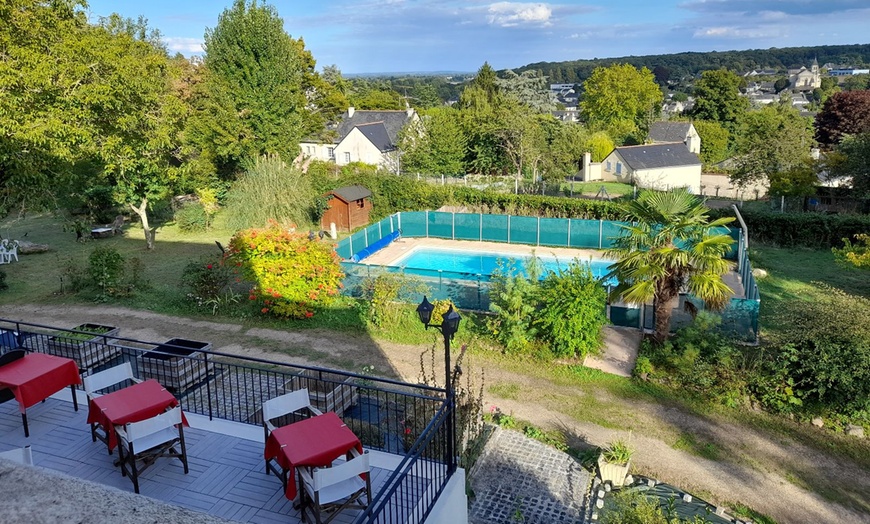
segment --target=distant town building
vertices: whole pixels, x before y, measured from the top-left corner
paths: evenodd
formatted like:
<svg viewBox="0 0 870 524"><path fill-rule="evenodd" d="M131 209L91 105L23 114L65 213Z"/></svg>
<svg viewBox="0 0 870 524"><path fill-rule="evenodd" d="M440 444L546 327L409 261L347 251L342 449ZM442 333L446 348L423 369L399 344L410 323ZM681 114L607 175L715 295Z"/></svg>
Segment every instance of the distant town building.
<svg viewBox="0 0 870 524"><path fill-rule="evenodd" d="M699 156L701 148L701 139L692 122L673 122L659 121L653 123L650 127L648 140L653 144L672 143L681 143L685 144L689 151Z"/></svg>
<svg viewBox="0 0 870 524"><path fill-rule="evenodd" d="M793 69L789 70L789 76L790 88L793 90L812 90L821 87L821 72L817 60L814 59L809 70L805 66L798 69Z"/></svg>

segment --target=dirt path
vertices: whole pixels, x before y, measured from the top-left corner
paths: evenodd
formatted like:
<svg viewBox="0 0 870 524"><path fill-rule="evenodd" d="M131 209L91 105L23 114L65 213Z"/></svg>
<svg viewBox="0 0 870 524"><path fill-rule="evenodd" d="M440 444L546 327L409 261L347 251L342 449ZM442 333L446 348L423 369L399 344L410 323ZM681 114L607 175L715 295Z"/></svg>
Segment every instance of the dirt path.
<svg viewBox="0 0 870 524"><path fill-rule="evenodd" d="M637 470L719 502L740 502L774 518L780 523L855 523L870 522L869 516L830 502L798 486L805 475L823 479L834 491L847 486L856 507L867 507L870 496L870 474L859 466L830 456L782 437L774 438L753 429L718 420L714 415L701 417L679 409L658 404L610 397L605 391L596 400L617 404L627 418L625 427L657 427L666 429L650 436L639 430L631 435L631 444L637 449L633 465ZM358 371L362 365L374 365L378 374L416 382L420 371L420 353L426 348L374 341L367 337L324 331L288 331L246 327L238 323L218 323L115 307L94 306L17 305L0 307L0 317L62 327L71 327L84 322L98 322L121 327L121 335L125 337L159 341L174 337L210 341L218 351L296 363L328 365ZM517 384L523 393L516 400L496 399L487 390L485 402L544 428L561 428L578 442L601 446L619 432L575 418L594 418L578 414L574 417L559 413L560 398L590 394L568 386L542 383L537 379L486 364L486 384ZM699 441L715 444L720 461L712 461L672 448L673 436L686 433L698 436Z"/></svg>

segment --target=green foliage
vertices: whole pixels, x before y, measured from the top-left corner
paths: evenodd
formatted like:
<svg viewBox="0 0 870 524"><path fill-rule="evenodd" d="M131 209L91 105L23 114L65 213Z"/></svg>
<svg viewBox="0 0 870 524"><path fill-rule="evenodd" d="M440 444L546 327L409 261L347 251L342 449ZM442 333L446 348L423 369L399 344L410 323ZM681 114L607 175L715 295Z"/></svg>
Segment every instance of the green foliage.
<svg viewBox="0 0 870 524"><path fill-rule="evenodd" d="M694 120L693 124L697 131L701 139L701 159L704 164L715 164L724 160L728 157L729 133L727 129L717 122L713 121L699 120Z"/></svg>
<svg viewBox="0 0 870 524"><path fill-rule="evenodd" d="M580 106L587 121L595 129L604 129L616 126L622 130L618 141L623 141L626 136L633 135L636 141L642 142L646 137L651 123L659 114L663 97L662 92L656 84L652 72L646 68L639 68L626 64L614 64L608 67L596 68L583 85L584 93Z"/></svg>
<svg viewBox="0 0 870 524"><path fill-rule="evenodd" d="M779 213L745 210L741 212L754 241L785 247L818 247L828 249L841 244L843 238L847 238L870 231L870 217L865 215L808 213ZM710 217L734 216L732 210L710 210Z"/></svg>
<svg viewBox="0 0 870 524"><path fill-rule="evenodd" d="M232 299L236 295L232 288L232 283L236 274L222 258L211 256L204 256L198 260L187 264L182 273L181 283L188 291L185 297L199 308L210 309L214 315L218 310L235 303Z"/></svg>
<svg viewBox="0 0 870 524"><path fill-rule="evenodd" d="M125 261L122 255L115 249L111 247L98 246L92 252L89 257L87 272L92 284L98 289L98 301L106 301L109 297L122 295L126 293L121 287L124 275Z"/></svg>
<svg viewBox="0 0 870 524"><path fill-rule="evenodd" d="M606 462L623 465L627 464L630 460L634 452L627 442L621 439L617 439L608 443L606 447L602 449L601 455Z"/></svg>
<svg viewBox="0 0 870 524"><path fill-rule="evenodd" d="M204 206L198 202L186 202L175 214L175 219L180 231L187 232L199 232L206 231L209 226L209 217Z"/></svg>
<svg viewBox="0 0 870 524"><path fill-rule="evenodd" d="M489 331L496 340L503 345L508 354L527 351L538 334L535 326L534 314L539 303L539 290L538 277L540 273L540 262L533 257L527 266L528 278L501 261L491 277L490 292L490 310L496 315L487 322Z"/></svg>
<svg viewBox="0 0 870 524"><path fill-rule="evenodd" d="M704 71L694 87L695 103L692 110L692 116L697 119L717 122L723 127L731 131L735 130L739 119L749 107L748 99L740 95L739 89L742 79L733 72L724 69Z"/></svg>
<svg viewBox="0 0 870 524"><path fill-rule="evenodd" d="M281 317L302 319L311 317L317 309L327 307L335 300L344 275L340 267L338 258L330 244L307 240L307 234L291 232L274 222L265 228L239 231L230 241L228 251L228 260L240 268L244 277L254 283L249 298L262 304L261 313Z"/></svg>
<svg viewBox="0 0 870 524"><path fill-rule="evenodd" d="M669 336L672 302L684 287L693 295L703 300L708 309L722 309L727 303L732 291L721 277L729 270L729 263L723 258L733 242L731 236L717 233L715 229L732 221L729 217L710 221L704 204L684 189L667 192L642 191L637 199L624 204L624 210L634 224L622 226L622 232L613 242L613 247L607 251L608 256L616 260L611 268L619 283L612 293L629 303L642 304L655 299L655 334L657 341L662 342Z"/></svg>
<svg viewBox="0 0 870 524"><path fill-rule="evenodd" d="M809 303L803 301L786 303L780 312L783 328L779 336L779 349L774 361L775 370L782 370L794 383L795 395L807 402L825 406L845 414L870 413L870 302L867 298L851 295L831 287L819 284L827 292Z"/></svg>
<svg viewBox="0 0 870 524"><path fill-rule="evenodd" d="M702 516L695 516L690 519L681 517L669 508L663 509L660 499L656 497L645 495L643 491L635 489L621 489L606 500L605 510L601 512L601 524L702 524L708 521Z"/></svg>
<svg viewBox="0 0 870 524"><path fill-rule="evenodd" d="M373 326L380 327L387 325L396 325L399 321L400 310L396 304L400 302L407 302L411 295L424 292L429 288L418 279L402 274L384 272L373 278L366 279L363 283L363 300L367 310L367 319Z"/></svg>
<svg viewBox="0 0 870 524"><path fill-rule="evenodd" d="M223 175L228 178L239 171L244 162L251 161L264 154L276 154L289 162L296 156L300 139L311 130L306 128L309 113L304 88L306 68L314 66L301 41L291 38L284 30L283 21L273 6L248 0L236 0L219 17L217 26L206 31L204 64L206 72L203 83L205 94L197 111L191 119L188 133L196 145Z"/></svg>
<svg viewBox="0 0 870 524"><path fill-rule="evenodd" d="M828 170L828 177L832 179L842 178L850 181L856 197L870 197L870 131L859 134L843 137L834 152L828 154L825 163Z"/></svg>
<svg viewBox="0 0 870 524"><path fill-rule="evenodd" d="M855 244L853 245L848 238L843 238L844 247L840 249L832 248L834 254L836 259L839 263L851 265L855 267L870 269L870 235L866 234L855 235Z"/></svg>
<svg viewBox="0 0 870 524"><path fill-rule="evenodd" d="M772 181L776 175L806 168L809 157L809 147L813 142L810 120L800 115L798 111L789 104L778 103L764 106L760 109L745 113L739 120L737 129L734 134L737 157L737 168L731 179L742 185L767 178Z"/></svg>
<svg viewBox="0 0 870 524"><path fill-rule="evenodd" d="M309 179L298 169L289 166L277 156L259 157L259 159L231 186L226 199L226 213L228 217L228 225L233 229L242 229L250 227L261 227L270 220L305 228L313 222L315 195Z"/></svg>
<svg viewBox="0 0 870 524"><path fill-rule="evenodd" d="M403 171L433 174L456 175L465 173L464 158L466 153L467 139L461 126L459 112L448 107L444 108L438 107L426 112L419 123L402 132Z"/></svg>
<svg viewBox="0 0 870 524"><path fill-rule="evenodd" d="M669 386L680 392L735 408L743 403L748 394L748 374L753 368L755 362L744 354L745 349L739 348L732 339L722 334L720 330L721 318L717 315L701 310L691 325L677 331L674 337L657 347L644 340L634 374L647 373L650 380Z"/></svg>
<svg viewBox="0 0 870 524"><path fill-rule="evenodd" d="M548 343L550 350L555 356L582 359L588 355L597 353L601 347L602 328L608 322L605 314L606 300L606 290L599 280L595 278L587 265L575 260L564 270L548 273L541 283L537 294L540 306L534 317L542 339Z"/></svg>

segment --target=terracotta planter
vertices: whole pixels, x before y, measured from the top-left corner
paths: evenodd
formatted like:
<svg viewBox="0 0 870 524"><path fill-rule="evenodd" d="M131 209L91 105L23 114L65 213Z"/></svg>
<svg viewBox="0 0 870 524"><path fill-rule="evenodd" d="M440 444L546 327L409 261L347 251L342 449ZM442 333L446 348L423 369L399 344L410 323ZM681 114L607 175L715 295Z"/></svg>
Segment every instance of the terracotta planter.
<svg viewBox="0 0 870 524"><path fill-rule="evenodd" d="M160 382L164 387L178 391L182 390L203 379L207 373L207 363L204 352L211 350L211 344L207 342L201 342L177 338L173 338L141 355L139 366L139 373L143 379L153 378Z"/></svg>
<svg viewBox="0 0 870 524"><path fill-rule="evenodd" d="M112 344L114 341L111 337L118 334L119 328L88 323L74 327L73 331L96 332L102 333L86 339L66 337L63 333L48 338L45 349L45 353L71 359L75 361L80 370L86 370L98 364L112 359L120 353L120 347Z"/></svg>
<svg viewBox="0 0 870 524"><path fill-rule="evenodd" d="M630 461L624 464L618 464L607 462L601 455L598 459L599 474L602 482L610 481L613 487L620 487L624 485L626 476L627 476L630 468Z"/></svg>

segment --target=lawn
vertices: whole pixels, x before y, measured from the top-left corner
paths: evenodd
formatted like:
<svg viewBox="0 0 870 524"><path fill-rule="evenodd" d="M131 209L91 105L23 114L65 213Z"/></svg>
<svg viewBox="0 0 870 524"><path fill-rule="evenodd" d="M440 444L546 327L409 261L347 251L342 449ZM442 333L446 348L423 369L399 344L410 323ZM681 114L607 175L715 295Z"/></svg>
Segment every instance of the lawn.
<svg viewBox="0 0 870 524"><path fill-rule="evenodd" d="M633 185L613 182L579 182L573 181L564 183L562 189L567 195L573 191L574 194L595 195L603 188L611 198L616 198L625 195L633 194L635 189Z"/></svg>

